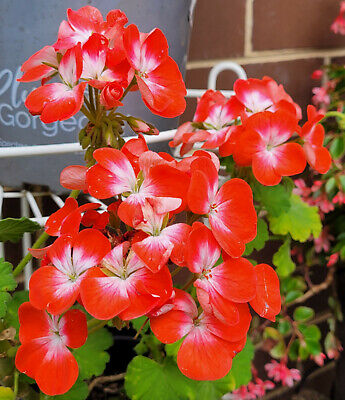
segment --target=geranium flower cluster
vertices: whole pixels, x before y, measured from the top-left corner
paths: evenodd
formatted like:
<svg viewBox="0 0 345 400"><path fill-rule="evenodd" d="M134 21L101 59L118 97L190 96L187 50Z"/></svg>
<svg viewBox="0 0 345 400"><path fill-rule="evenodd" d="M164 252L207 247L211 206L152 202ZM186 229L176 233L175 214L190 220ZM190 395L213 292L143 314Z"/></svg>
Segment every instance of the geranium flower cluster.
<svg viewBox="0 0 345 400"><path fill-rule="evenodd" d="M149 33L141 33L134 24L124 27L128 20L125 14L119 10L111 10L104 21L99 10L91 6L86 6L76 11L68 9L67 14L69 20L61 22L56 43L41 49L27 60L22 66L23 75L18 81L27 82L41 80L42 85L28 95L25 104L32 114L39 115L42 121L47 123L59 120L66 120L81 110L88 116L94 111L94 101L109 109L123 105L121 101L125 92L129 90L140 90L144 102L153 113L166 117L174 117L180 115L185 109L185 86L177 64L168 54L168 43L162 31L156 28ZM84 91L88 84L90 96L84 103ZM53 77L58 77L60 82L48 83Z"/></svg>
<svg viewBox="0 0 345 400"><path fill-rule="evenodd" d="M285 91L283 87L267 76L261 79L236 80L234 87L235 95L228 99L218 91L208 90L201 98L198 103L193 122L187 122L180 126L170 146L176 147L181 145L180 150L181 155L187 154L193 147L195 143L202 143L202 149L219 149L220 156L225 157L232 155L237 167L251 167L255 177L261 184L270 186L278 184L284 176L289 176L302 173L307 161L312 168L321 173L327 172L331 165L331 157L327 149L323 147L324 135L324 129L319 123L324 115L320 113L312 106L308 106L308 120L301 128L298 124L302 116L300 108Z"/></svg>
<svg viewBox="0 0 345 400"><path fill-rule="evenodd" d="M41 267L35 271L30 281L30 303L21 307L30 309L30 317L21 320L21 332L32 329L36 334L28 339L21 333L22 345L17 355L17 368L35 379L43 391L49 394L63 393L70 388L77 376L75 360L66 347L79 347L85 340L71 344L68 335L76 329L86 332L86 320L81 311L70 309L78 301L93 318L110 321L114 316L126 321L145 315L150 319L151 329L162 343L172 343L184 337L177 359L180 370L191 379L205 380L220 379L230 370L232 357L244 347L251 319L248 304L262 317L274 320L280 309L279 280L274 270L266 264L253 265L241 256L247 243L255 237L257 220L250 187L242 179L231 179L218 189L219 160L211 153L201 150L177 163L168 153L154 153L148 149L143 136L127 142L121 149L103 148L93 152L97 164L86 170L75 166L69 167L62 173L64 185L75 185L100 199L108 198L113 200L107 211L101 213L95 209L99 205L90 203L79 206L75 199L68 198L64 206L47 220L45 228L48 234L57 237L53 244L43 249L33 251L34 255L42 258ZM189 269L192 283L196 289L195 299L186 291L174 287L170 270L182 267ZM41 367L27 367L32 358L32 346L41 341L46 342L44 376L50 379L41 378ZM69 320L67 316L74 312L77 318ZM54 379L57 368L62 379ZM76 167L80 173L77 181L74 174ZM81 224L89 228L79 230Z"/></svg>

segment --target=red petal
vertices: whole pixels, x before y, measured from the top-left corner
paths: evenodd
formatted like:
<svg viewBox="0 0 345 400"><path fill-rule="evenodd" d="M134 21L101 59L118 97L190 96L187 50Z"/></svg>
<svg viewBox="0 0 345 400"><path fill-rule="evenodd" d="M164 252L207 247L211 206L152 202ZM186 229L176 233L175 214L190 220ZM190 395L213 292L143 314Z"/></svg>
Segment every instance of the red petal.
<svg viewBox="0 0 345 400"><path fill-rule="evenodd" d="M83 166L76 165L72 165L63 169L60 175L60 184L65 188L72 190L83 190L83 191L87 189L86 178L87 167Z"/></svg>
<svg viewBox="0 0 345 400"><path fill-rule="evenodd" d="M66 346L73 348L78 348L82 346L86 342L87 336L87 324L86 315L82 311L78 310L69 310L62 316L59 322L59 332L63 339Z"/></svg>
<svg viewBox="0 0 345 400"><path fill-rule="evenodd" d="M65 218L75 210L78 208L78 203L74 198L68 197L70 198L67 198L63 207L51 215L48 219L45 225L45 230L48 235L53 236L59 236L61 228L61 226ZM78 228L76 229L79 229L79 225Z"/></svg>
<svg viewBox="0 0 345 400"><path fill-rule="evenodd" d="M20 343L24 344L34 339L39 338L50 335L50 327L49 323L48 314L44 311L33 307L29 302L24 302L19 308L18 313L20 325L19 335Z"/></svg>
<svg viewBox="0 0 345 400"><path fill-rule="evenodd" d="M113 318L129 306L130 302L127 291L127 281L114 276L107 276L98 268L94 268L87 272L85 277L81 285L81 296L85 309L93 316L98 319L105 320Z"/></svg>
<svg viewBox="0 0 345 400"><path fill-rule="evenodd" d="M188 268L194 273L201 273L205 269L213 267L220 257L221 251L220 247L217 242L209 228L202 224L193 224L193 229L189 236L188 246L186 246Z"/></svg>
<svg viewBox="0 0 345 400"><path fill-rule="evenodd" d="M209 278L209 281L216 290L224 297L236 303L246 303L255 297L256 293L256 277L253 265L247 260L243 258L239 258L235 259L230 259L223 263L213 268L211 272L212 277Z"/></svg>
<svg viewBox="0 0 345 400"><path fill-rule="evenodd" d="M180 339L184 336L190 332L193 327L193 321L191 317L187 314L181 311L173 310L154 318L150 318L150 326L152 331L159 340L163 343L173 343Z"/></svg>
<svg viewBox="0 0 345 400"><path fill-rule="evenodd" d="M80 278L73 282L65 273L63 273L53 266L47 266L40 268L34 272L30 280L29 285L30 289L29 293L30 297L30 301L37 309L47 309L48 312L52 314L61 314L73 305L78 296L79 292Z"/></svg>
<svg viewBox="0 0 345 400"><path fill-rule="evenodd" d="M223 340L206 330L196 327L187 335L180 348L177 357L177 364L182 373L191 379L198 380L215 380L224 377L230 370L232 363L232 345L228 342Z"/></svg>
<svg viewBox="0 0 345 400"><path fill-rule="evenodd" d="M275 321L275 316L280 313L281 307L281 301L279 284L279 280L277 275L275 271L271 267L266 264L259 264L254 267L257 278L256 295L254 299L250 301L250 304L253 308L261 317L266 318L272 321Z"/></svg>

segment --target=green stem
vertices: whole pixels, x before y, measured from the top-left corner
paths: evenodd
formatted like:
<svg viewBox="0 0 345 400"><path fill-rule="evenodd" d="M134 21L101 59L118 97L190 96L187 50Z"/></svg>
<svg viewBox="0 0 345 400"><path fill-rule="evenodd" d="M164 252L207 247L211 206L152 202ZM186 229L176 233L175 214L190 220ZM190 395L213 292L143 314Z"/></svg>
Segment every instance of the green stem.
<svg viewBox="0 0 345 400"><path fill-rule="evenodd" d="M94 124L96 124L96 122L91 114L85 106L83 105L80 110L89 120L91 122Z"/></svg>
<svg viewBox="0 0 345 400"><path fill-rule="evenodd" d="M328 111L325 115L323 119L324 120L330 117L335 117L345 120L345 114L337 111Z"/></svg>
<svg viewBox="0 0 345 400"><path fill-rule="evenodd" d="M26 255L20 262L15 269L14 268L13 275L14 277L18 276L33 257L30 252L26 254ZM45 232L43 232L38 238L33 245L32 248L35 249L41 248L42 245L46 242L49 237L49 235ZM72 190L69 196L73 198L77 198L80 192L80 190Z"/></svg>
<svg viewBox="0 0 345 400"><path fill-rule="evenodd" d="M183 268L184 267L176 267L178 268L174 269L175 270L171 272L171 276L172 278L180 272Z"/></svg>
<svg viewBox="0 0 345 400"><path fill-rule="evenodd" d="M18 389L19 385L18 386L19 376L19 371L16 369L15 368L14 375L14 379L13 396L14 400L18 399L17 398L18 393Z"/></svg>
<svg viewBox="0 0 345 400"><path fill-rule="evenodd" d="M134 76L132 80L128 86L125 90L122 96L119 101L122 101L127 94L130 90L136 83L136 77Z"/></svg>
<svg viewBox="0 0 345 400"><path fill-rule="evenodd" d="M76 199L79 195L80 194L80 190L72 190L69 196L69 197L74 198Z"/></svg>
<svg viewBox="0 0 345 400"><path fill-rule="evenodd" d="M97 331L105 326L108 322L108 320L94 320L97 321L91 324L90 325L92 325L90 328L89 323L88 326L88 334L91 334ZM93 321L92 319L91 321ZM97 325L96 323L97 322Z"/></svg>
<svg viewBox="0 0 345 400"><path fill-rule="evenodd" d="M88 86L89 102L91 107L91 109L90 107L91 112L95 113L96 109L95 110L95 105L93 88L89 85Z"/></svg>
<svg viewBox="0 0 345 400"><path fill-rule="evenodd" d="M26 254L26 255L17 266L14 270L13 272L13 276L15 277L19 275L32 258L33 257L30 252ZM43 232L36 241L31 248L36 249L41 248L41 247L46 241L49 237L49 235L45 232Z"/></svg>
<svg viewBox="0 0 345 400"><path fill-rule="evenodd" d="M139 329L134 337L134 340L136 340L141 332L142 330L145 326L149 320L149 318L146 318L144 322Z"/></svg>

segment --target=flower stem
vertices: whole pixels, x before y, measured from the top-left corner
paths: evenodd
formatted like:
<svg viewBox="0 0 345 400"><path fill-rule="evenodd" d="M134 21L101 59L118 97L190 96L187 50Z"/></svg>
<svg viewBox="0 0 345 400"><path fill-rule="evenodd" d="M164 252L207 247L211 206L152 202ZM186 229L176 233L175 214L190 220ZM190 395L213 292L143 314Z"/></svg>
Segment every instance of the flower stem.
<svg viewBox="0 0 345 400"><path fill-rule="evenodd" d="M331 117L335 117L339 118L343 120L345 120L345 114L337 111L328 111L323 118L323 120L324 120Z"/></svg>
<svg viewBox="0 0 345 400"><path fill-rule="evenodd" d="M14 277L18 276L33 257L30 252L26 254L26 255L20 262L15 269L14 268L13 275ZM33 245L32 248L35 249L41 248L42 245L46 242L49 237L49 235L45 232L43 232L38 238ZM72 190L69 196L70 197L77 198L80 192L80 190Z"/></svg>
<svg viewBox="0 0 345 400"><path fill-rule="evenodd" d="M88 334L91 334L97 331L105 326L108 322L108 320L100 320L94 319L89 321L88 322Z"/></svg>
<svg viewBox="0 0 345 400"><path fill-rule="evenodd" d="M142 330L145 326L149 320L149 318L146 318L144 322L139 329L134 337L134 340L136 340L141 332Z"/></svg>
<svg viewBox="0 0 345 400"><path fill-rule="evenodd" d="M15 277L19 275L32 258L33 257L30 252L26 254L26 255L20 262L14 270L13 272L13 276ZM46 241L49 237L49 235L45 232L43 232L32 246L33 249L37 249L41 247Z"/></svg>
<svg viewBox="0 0 345 400"><path fill-rule="evenodd" d="M136 77L134 76L132 80L129 84L127 88L125 90L122 96L119 101L121 102L130 90L136 83Z"/></svg>
<svg viewBox="0 0 345 400"><path fill-rule="evenodd" d="M14 400L16 400L17 399L18 391L19 372L17 369L15 369L14 374L14 379L13 396Z"/></svg>

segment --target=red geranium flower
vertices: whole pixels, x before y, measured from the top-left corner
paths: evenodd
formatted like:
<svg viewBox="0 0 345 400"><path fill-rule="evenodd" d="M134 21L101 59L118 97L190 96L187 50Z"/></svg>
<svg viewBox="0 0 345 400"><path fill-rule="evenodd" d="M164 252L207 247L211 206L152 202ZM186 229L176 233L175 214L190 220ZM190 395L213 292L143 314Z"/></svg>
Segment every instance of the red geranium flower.
<svg viewBox="0 0 345 400"><path fill-rule="evenodd" d="M176 63L168 54L168 43L163 33L157 28L147 34L140 33L137 27L133 24L125 29L124 36L124 46L129 63L135 72L136 80L144 102L153 113L165 117L175 117L182 114L186 107L186 103L184 98L186 91L182 76Z"/></svg>
<svg viewBox="0 0 345 400"><path fill-rule="evenodd" d="M48 250L48 254L51 264L40 268L34 272L30 280L29 285L30 302L38 309L45 309L52 314L59 314L65 311L73 305L79 294L80 285L85 276L85 272L90 268L98 265L103 258L110 250L111 246L107 238L98 231L93 229L87 229L82 231L73 238L67 235L60 236Z"/></svg>
<svg viewBox="0 0 345 400"><path fill-rule="evenodd" d="M19 337L21 344L16 355L16 366L19 370L35 380L42 392L50 396L60 395L68 391L73 385L77 379L78 375L78 364L68 347L73 348L79 348L85 343L87 336L87 326L85 314L78 310L70 310L60 317L59 315L50 316L46 311L36 309L28 302L21 304L18 311L20 324Z"/></svg>

